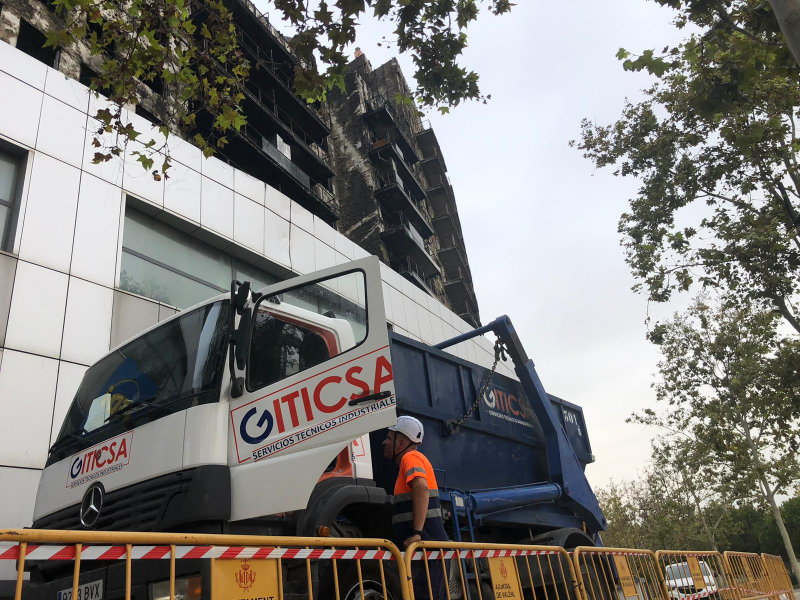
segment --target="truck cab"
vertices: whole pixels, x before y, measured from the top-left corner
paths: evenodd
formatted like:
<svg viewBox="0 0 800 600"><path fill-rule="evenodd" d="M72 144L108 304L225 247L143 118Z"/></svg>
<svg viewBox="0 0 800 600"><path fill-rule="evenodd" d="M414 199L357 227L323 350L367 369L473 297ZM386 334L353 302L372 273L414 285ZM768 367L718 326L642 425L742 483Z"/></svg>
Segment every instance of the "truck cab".
<svg viewBox="0 0 800 600"><path fill-rule="evenodd" d="M317 483L332 478L372 478L368 433L389 426L396 419L392 368L377 259L369 258L265 288L260 294L239 287L233 297L218 297L177 314L110 352L87 370L51 451L40 481L33 526L42 528L290 534L292 526L287 514L305 508Z"/></svg>

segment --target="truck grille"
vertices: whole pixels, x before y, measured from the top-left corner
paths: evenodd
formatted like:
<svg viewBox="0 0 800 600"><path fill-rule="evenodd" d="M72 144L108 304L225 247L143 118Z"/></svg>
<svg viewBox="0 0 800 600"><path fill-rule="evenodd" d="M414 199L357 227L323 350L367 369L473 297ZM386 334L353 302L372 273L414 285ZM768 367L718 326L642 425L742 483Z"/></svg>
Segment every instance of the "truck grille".
<svg viewBox="0 0 800 600"><path fill-rule="evenodd" d="M169 503L174 496L187 490L192 479L193 471L185 471L157 478L106 493L100 518L93 530L136 531L157 531ZM33 523L33 527L39 529L80 530L86 529L80 522L79 514L80 502L60 511L47 516Z"/></svg>

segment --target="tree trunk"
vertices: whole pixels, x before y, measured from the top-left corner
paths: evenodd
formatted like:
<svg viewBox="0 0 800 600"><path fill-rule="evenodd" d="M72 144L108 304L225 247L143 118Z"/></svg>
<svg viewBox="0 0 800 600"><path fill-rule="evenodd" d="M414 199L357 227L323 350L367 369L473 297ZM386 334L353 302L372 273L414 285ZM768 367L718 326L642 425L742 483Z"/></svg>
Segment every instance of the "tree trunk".
<svg viewBox="0 0 800 600"><path fill-rule="evenodd" d="M779 508L775 499L775 490L771 488L764 471L760 453L753 440L746 420L742 419L742 423L751 455L759 482L760 482L765 499L769 505L785 546L792 570L798 582L800 579L800 565L795 554L792 543L787 531Z"/></svg>
<svg viewBox="0 0 800 600"><path fill-rule="evenodd" d="M681 484L689 491L690 496L691 496L702 525L714 552L719 552L715 535L710 528L699 500L694 489L691 484L687 485L688 478L684 472L680 469L679 473L682 480Z"/></svg>
<svg viewBox="0 0 800 600"><path fill-rule="evenodd" d="M773 493L768 488L764 488L767 493L767 500L769 504L783 541L790 562L791 568L797 581L800 581L800 565L794 551L792 543L785 526L780 509L777 504Z"/></svg>
<svg viewBox="0 0 800 600"><path fill-rule="evenodd" d="M799 66L800 64L800 0L770 0L770 4L775 14L788 46Z"/></svg>

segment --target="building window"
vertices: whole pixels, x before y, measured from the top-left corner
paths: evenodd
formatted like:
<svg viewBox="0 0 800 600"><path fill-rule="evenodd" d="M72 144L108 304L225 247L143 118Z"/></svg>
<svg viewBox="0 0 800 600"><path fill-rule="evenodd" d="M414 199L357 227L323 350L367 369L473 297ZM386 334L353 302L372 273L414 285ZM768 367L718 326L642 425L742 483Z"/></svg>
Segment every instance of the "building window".
<svg viewBox="0 0 800 600"><path fill-rule="evenodd" d="M147 110L137 103L135 107L135 114L144 118L154 125L160 125L161 121L153 114Z"/></svg>
<svg viewBox="0 0 800 600"><path fill-rule="evenodd" d="M125 215L120 282L120 288L182 309L222 293L229 292L232 279L250 281L255 289L277 282L278 278L166 224L130 206L137 201L129 197Z"/></svg>
<svg viewBox="0 0 800 600"><path fill-rule="evenodd" d="M24 178L26 157L26 152L0 141L0 250L12 253L17 225L17 219Z"/></svg>
<svg viewBox="0 0 800 600"><path fill-rule="evenodd" d="M44 47L46 40L46 36L24 20L20 20L20 25L19 34L17 40L16 48L29 55L50 67L58 69L58 49L51 47Z"/></svg>

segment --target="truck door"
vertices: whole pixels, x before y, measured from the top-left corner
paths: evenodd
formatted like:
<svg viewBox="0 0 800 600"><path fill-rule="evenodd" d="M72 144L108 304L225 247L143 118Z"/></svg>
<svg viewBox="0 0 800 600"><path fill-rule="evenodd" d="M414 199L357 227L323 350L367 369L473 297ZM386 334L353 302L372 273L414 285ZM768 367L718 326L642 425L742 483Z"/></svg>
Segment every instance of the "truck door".
<svg viewBox="0 0 800 600"><path fill-rule="evenodd" d="M244 379L244 393L230 402L229 460L232 482L232 520L238 520L305 508L314 486L329 463L350 443L366 433L392 425L396 419L393 378L378 259L373 256L266 287L252 307L251 336L245 370L236 373Z"/></svg>

